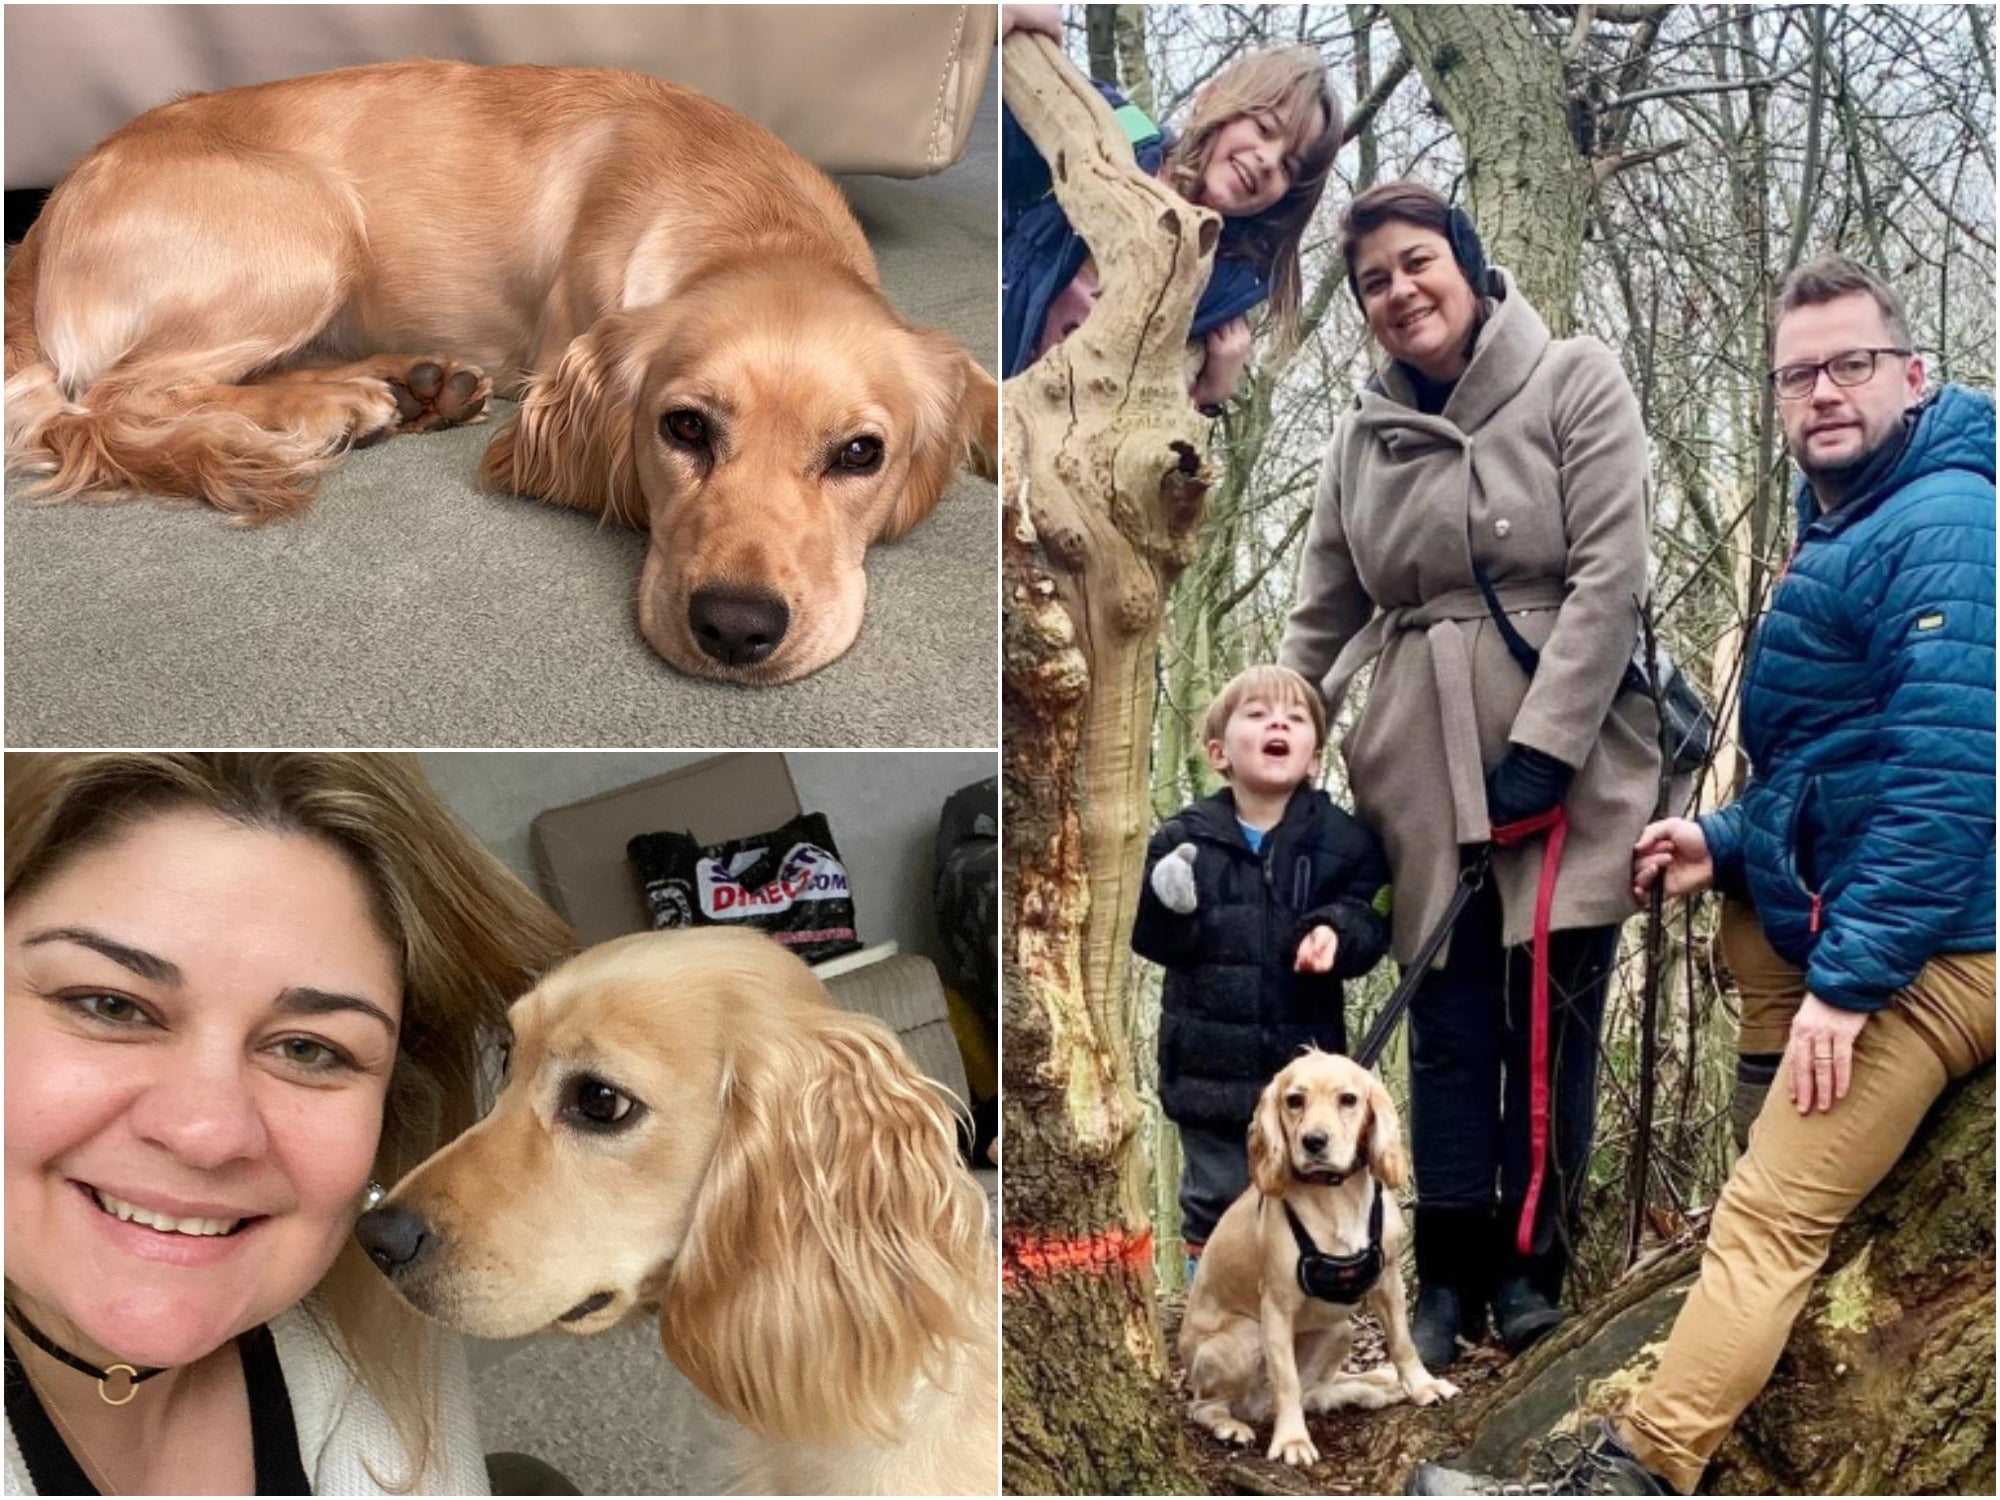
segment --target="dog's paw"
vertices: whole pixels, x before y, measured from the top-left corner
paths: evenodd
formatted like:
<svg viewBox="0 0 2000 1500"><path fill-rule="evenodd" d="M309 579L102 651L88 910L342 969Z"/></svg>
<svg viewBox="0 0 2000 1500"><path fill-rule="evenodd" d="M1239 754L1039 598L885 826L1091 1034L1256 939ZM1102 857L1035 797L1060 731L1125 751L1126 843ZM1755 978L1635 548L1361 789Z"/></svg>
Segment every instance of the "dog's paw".
<svg viewBox="0 0 2000 1500"><path fill-rule="evenodd" d="M397 403L400 432L428 432L479 420L492 393L491 381L477 365L463 364L443 356L415 361L403 372L384 377Z"/></svg>
<svg viewBox="0 0 2000 1500"><path fill-rule="evenodd" d="M347 445L356 450L372 447L401 431L402 400L388 383L378 385L373 381L350 382L346 389L352 393L351 409L348 414Z"/></svg>
<svg viewBox="0 0 2000 1500"><path fill-rule="evenodd" d="M1275 1435L1266 1456L1273 1461L1281 1461L1292 1467L1309 1467L1317 1463L1319 1455L1309 1436L1302 1432L1289 1436Z"/></svg>
<svg viewBox="0 0 2000 1500"><path fill-rule="evenodd" d="M1308 1413L1323 1414L1344 1409L1378 1410L1395 1404L1403 1398L1400 1385L1393 1380L1387 1385L1363 1376L1343 1376L1334 1378L1308 1390L1303 1397L1303 1407Z"/></svg>
<svg viewBox="0 0 2000 1500"><path fill-rule="evenodd" d="M1225 1418L1215 1422L1211 1428L1213 1435L1223 1442L1237 1446L1249 1446L1254 1440L1254 1431L1249 1425L1231 1418Z"/></svg>
<svg viewBox="0 0 2000 1500"><path fill-rule="evenodd" d="M1419 1406L1425 1406L1454 1398L1459 1394L1459 1390L1454 1384L1440 1377L1428 1377L1425 1381L1412 1384L1407 1393L1410 1403Z"/></svg>

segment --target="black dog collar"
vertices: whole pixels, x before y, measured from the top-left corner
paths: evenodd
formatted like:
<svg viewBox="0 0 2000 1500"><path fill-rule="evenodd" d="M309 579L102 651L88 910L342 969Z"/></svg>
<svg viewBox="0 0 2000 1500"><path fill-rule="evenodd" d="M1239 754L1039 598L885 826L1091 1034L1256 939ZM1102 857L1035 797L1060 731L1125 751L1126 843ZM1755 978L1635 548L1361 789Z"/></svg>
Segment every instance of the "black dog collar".
<svg viewBox="0 0 2000 1500"><path fill-rule="evenodd" d="M1380 1179L1376 1179L1370 1208L1367 1247L1356 1254L1337 1256L1320 1252L1288 1201L1282 1205L1299 1253L1297 1277L1301 1290L1311 1298L1344 1305L1358 1304L1378 1281L1384 1267L1383 1234L1383 1194Z"/></svg>

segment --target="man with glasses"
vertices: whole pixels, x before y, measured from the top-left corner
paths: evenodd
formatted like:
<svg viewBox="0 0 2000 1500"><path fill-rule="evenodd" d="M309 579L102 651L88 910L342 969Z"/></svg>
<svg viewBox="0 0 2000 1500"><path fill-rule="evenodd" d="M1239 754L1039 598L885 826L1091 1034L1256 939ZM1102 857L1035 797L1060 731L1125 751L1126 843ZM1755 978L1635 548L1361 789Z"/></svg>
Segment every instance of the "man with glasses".
<svg viewBox="0 0 2000 1500"><path fill-rule="evenodd" d="M1738 801L1699 820L1670 819L1648 826L1635 849L1634 888L1641 900L1657 879L1676 898L1716 885L1726 894L1723 945L1744 996L1744 1074L1776 1077L1714 1212L1702 1266L1651 1379L1590 1444L1552 1440L1530 1465L1545 1493L1691 1493L1710 1457L1770 1376L1839 1225L1892 1168L1944 1087L1995 1056L1995 420L1992 396L1951 385L1925 396L1923 366L1895 291L1857 264L1826 255L1795 271L1780 293L1770 377L1788 448L1799 472L1797 545L1749 650L1741 702L1741 739L1755 772ZM1523 1493L1491 1478L1425 1465L1411 1488L1416 1494Z"/></svg>

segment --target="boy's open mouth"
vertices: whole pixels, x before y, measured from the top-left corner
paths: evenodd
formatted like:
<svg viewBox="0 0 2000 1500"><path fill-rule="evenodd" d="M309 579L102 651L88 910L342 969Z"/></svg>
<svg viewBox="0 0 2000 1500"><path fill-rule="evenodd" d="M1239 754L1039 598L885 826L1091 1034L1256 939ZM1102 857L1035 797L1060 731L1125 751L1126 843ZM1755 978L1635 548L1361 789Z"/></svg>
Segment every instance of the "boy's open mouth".
<svg viewBox="0 0 2000 1500"><path fill-rule="evenodd" d="M1272 736L1263 742L1261 748L1265 755L1277 758L1283 758L1289 754L1290 742L1285 736Z"/></svg>

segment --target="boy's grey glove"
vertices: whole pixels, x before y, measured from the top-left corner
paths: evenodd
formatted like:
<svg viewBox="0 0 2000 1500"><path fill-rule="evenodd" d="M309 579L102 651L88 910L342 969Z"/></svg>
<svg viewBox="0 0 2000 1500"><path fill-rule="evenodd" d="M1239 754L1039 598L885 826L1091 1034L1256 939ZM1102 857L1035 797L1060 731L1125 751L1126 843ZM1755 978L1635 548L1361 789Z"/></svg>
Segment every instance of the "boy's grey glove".
<svg viewBox="0 0 2000 1500"><path fill-rule="evenodd" d="M1190 914L1197 909L1197 897L1193 866L1197 850L1193 843L1182 843L1155 864L1151 879L1153 892L1164 906L1178 914Z"/></svg>

